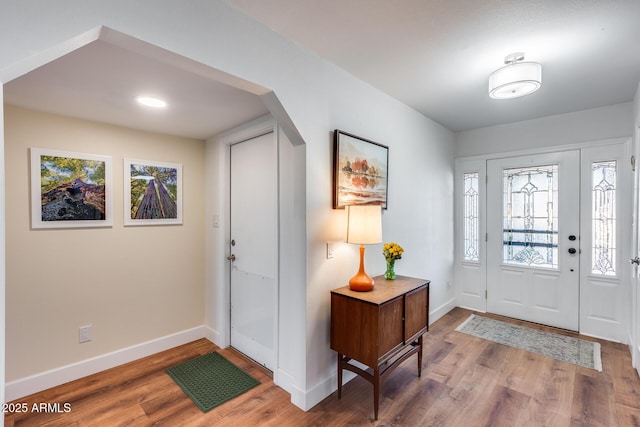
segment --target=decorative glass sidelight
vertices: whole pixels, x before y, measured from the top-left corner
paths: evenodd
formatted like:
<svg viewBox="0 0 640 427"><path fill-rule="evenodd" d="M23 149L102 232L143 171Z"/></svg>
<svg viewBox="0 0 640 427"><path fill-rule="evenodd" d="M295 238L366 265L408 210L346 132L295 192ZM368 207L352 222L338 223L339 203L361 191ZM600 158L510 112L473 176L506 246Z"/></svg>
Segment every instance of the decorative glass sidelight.
<svg viewBox="0 0 640 427"><path fill-rule="evenodd" d="M556 269L558 265L558 165L549 165L524 168L504 169L503 174L504 193L503 198L503 262L507 264Z"/></svg>
<svg viewBox="0 0 640 427"><path fill-rule="evenodd" d="M464 252L463 261L478 262L479 258L478 244L479 238L479 173L464 173L464 210L463 214Z"/></svg>
<svg viewBox="0 0 640 427"><path fill-rule="evenodd" d="M591 274L610 276L616 276L616 176L617 168L616 161L593 162L591 166L592 176L592 265Z"/></svg>

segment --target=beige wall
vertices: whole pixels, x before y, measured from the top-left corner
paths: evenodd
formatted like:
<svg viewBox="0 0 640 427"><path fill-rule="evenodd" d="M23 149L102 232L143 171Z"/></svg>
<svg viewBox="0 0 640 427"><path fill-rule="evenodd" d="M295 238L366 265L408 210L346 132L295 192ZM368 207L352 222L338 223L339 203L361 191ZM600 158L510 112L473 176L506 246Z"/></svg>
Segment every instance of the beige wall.
<svg viewBox="0 0 640 427"><path fill-rule="evenodd" d="M202 325L204 321L204 141L149 133L5 106L6 194L6 381L14 380ZM108 228L30 230L29 173L29 146L112 156L114 183L114 225ZM123 157L183 164L183 225L142 227L123 227ZM93 341L81 345L78 341L78 328L87 324L93 325Z"/></svg>

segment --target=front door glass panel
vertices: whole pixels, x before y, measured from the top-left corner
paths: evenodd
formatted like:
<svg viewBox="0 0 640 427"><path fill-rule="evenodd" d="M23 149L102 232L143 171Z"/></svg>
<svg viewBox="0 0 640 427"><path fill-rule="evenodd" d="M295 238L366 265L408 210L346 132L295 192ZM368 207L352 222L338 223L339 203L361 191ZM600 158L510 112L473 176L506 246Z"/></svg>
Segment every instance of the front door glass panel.
<svg viewBox="0 0 640 427"><path fill-rule="evenodd" d="M522 266L554 269L558 269L558 165L551 165L521 168L503 169L503 263Z"/></svg>
<svg viewBox="0 0 640 427"><path fill-rule="evenodd" d="M592 162L592 249L592 266L591 273L606 276L616 276L616 168L616 161Z"/></svg>
<svg viewBox="0 0 640 427"><path fill-rule="evenodd" d="M479 173L464 173L464 210L463 214L464 218L464 261L475 262L479 262Z"/></svg>

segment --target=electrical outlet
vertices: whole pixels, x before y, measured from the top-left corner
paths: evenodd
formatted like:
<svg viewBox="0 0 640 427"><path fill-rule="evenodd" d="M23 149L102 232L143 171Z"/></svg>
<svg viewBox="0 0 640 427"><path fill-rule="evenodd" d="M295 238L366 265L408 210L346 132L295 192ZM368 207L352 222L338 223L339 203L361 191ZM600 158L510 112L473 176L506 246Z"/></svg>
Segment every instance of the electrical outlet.
<svg viewBox="0 0 640 427"><path fill-rule="evenodd" d="M79 328L79 342L82 343L87 342L92 340L92 325L87 325Z"/></svg>

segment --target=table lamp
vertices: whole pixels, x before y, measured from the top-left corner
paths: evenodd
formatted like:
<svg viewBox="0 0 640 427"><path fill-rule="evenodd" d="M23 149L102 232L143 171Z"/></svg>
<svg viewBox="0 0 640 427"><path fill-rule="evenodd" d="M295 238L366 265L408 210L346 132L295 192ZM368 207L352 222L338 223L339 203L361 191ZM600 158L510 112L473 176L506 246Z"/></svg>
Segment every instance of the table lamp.
<svg viewBox="0 0 640 427"><path fill-rule="evenodd" d="M377 205L354 205L346 207L346 221L347 227L345 240L347 243L360 244L360 264L358 272L349 281L349 288L355 291L369 291L373 289L374 281L371 277L367 275L364 269L364 262L365 244L374 244L381 243L382 239L381 214L381 206Z"/></svg>

